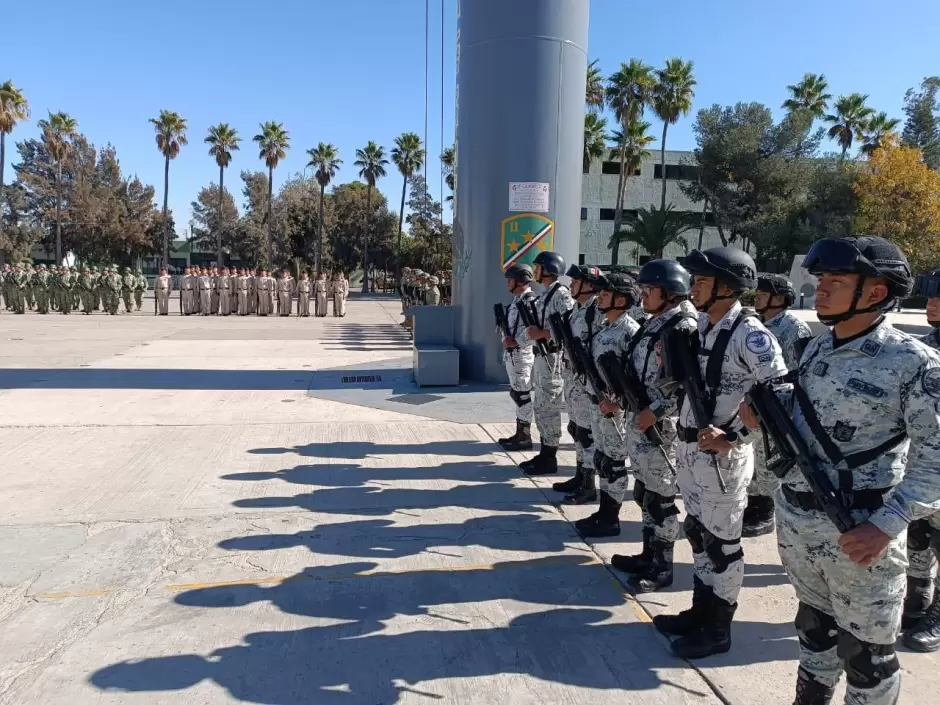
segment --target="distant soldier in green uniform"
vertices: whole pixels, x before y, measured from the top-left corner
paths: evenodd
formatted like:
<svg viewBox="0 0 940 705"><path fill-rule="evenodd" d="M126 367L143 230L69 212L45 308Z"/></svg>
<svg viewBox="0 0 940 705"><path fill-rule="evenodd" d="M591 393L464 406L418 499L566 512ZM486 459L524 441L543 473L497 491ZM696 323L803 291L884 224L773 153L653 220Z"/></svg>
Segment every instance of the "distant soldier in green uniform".
<svg viewBox="0 0 940 705"><path fill-rule="evenodd" d="M132 303L133 293L137 286L136 276L129 267L125 267L122 279L122 287L121 294L125 307L125 311L128 313L132 312Z"/></svg>
<svg viewBox="0 0 940 705"><path fill-rule="evenodd" d="M37 311L41 314L48 314L49 310L49 301L50 293L49 289L50 281L50 276L44 264L40 264L32 278L32 286L35 296Z"/></svg>
<svg viewBox="0 0 940 705"><path fill-rule="evenodd" d="M142 309L142 303L144 294L148 288L148 281L140 269L135 270L136 280L136 287L134 293L135 298L136 310L139 311Z"/></svg>
<svg viewBox="0 0 940 705"><path fill-rule="evenodd" d="M59 281L60 287L60 312L64 315L70 315L73 305L73 292L74 284L71 272L68 267L61 267Z"/></svg>
<svg viewBox="0 0 940 705"><path fill-rule="evenodd" d="M84 315L90 315L95 309L96 300L95 287L96 287L95 278L90 268L86 266L83 270L77 285L80 295Z"/></svg>
<svg viewBox="0 0 940 705"><path fill-rule="evenodd" d="M26 305L29 310L33 310L35 303L35 297L33 289L32 281L35 271L33 268L32 264L27 262L24 266L24 272L26 276L27 283L24 289L24 294Z"/></svg>
<svg viewBox="0 0 940 705"><path fill-rule="evenodd" d="M107 284L108 292L108 311L110 315L117 315L119 308L123 286L123 280L119 273L117 265L110 265L108 272Z"/></svg>
<svg viewBox="0 0 940 705"><path fill-rule="evenodd" d="M93 290L94 295L93 310L103 310L103 305L104 274L103 270L99 270L98 266L93 266L91 269L92 278L94 283Z"/></svg>

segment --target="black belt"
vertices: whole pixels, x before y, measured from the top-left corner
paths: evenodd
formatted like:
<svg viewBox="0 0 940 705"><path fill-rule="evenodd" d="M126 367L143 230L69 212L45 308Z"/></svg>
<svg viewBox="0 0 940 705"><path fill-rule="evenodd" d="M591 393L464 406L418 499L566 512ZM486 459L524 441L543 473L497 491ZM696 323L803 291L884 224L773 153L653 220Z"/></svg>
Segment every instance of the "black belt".
<svg viewBox="0 0 940 705"><path fill-rule="evenodd" d="M866 489L849 492L846 503L849 510L863 510L873 512L881 508L884 504L886 495L890 492L891 488ZM823 511L815 494L811 492L799 492L784 484L781 489L785 499L788 503L805 511Z"/></svg>
<svg viewBox="0 0 940 705"><path fill-rule="evenodd" d="M677 425L677 440L687 443L698 443L698 435L699 429L692 427L694 428L685 427L681 425Z"/></svg>

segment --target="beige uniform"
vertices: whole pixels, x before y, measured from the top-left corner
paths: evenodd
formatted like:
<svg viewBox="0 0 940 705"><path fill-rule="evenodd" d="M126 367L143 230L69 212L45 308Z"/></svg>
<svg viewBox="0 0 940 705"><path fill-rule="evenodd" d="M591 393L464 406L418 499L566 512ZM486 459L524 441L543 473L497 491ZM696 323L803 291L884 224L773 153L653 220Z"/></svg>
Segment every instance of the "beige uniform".
<svg viewBox="0 0 940 705"><path fill-rule="evenodd" d="M288 277L277 280L277 291L279 310L279 315L284 316L289 316L291 312L294 286L294 282L291 278Z"/></svg>
<svg viewBox="0 0 940 705"><path fill-rule="evenodd" d="M249 276L249 293L248 297L249 313L255 315L258 311L258 295L260 277L256 275Z"/></svg>
<svg viewBox="0 0 940 705"><path fill-rule="evenodd" d="M212 279L210 275L204 274L199 276L197 282L200 305L200 312L204 315L210 315L212 312L211 302L212 304Z"/></svg>
<svg viewBox="0 0 940 705"><path fill-rule="evenodd" d="M257 278L257 312L259 316L267 316L272 312L271 293L269 290L269 278L263 276Z"/></svg>
<svg viewBox="0 0 940 705"><path fill-rule="evenodd" d="M311 280L307 279L302 279L297 283L298 303L298 316L308 317L310 312L309 309L310 294L313 289Z"/></svg>
<svg viewBox="0 0 940 705"><path fill-rule="evenodd" d="M345 278L333 279L332 286L333 308L334 316L343 317L346 313L346 298L348 297L349 287L348 281Z"/></svg>
<svg viewBox="0 0 940 705"><path fill-rule="evenodd" d="M236 281L237 309L238 315L247 315L250 311L249 305L250 283L250 277L242 275L237 277Z"/></svg>
<svg viewBox="0 0 940 705"><path fill-rule="evenodd" d="M182 306L182 310L184 314L188 315L194 312L195 306L194 298L195 296L196 282L197 278L194 275L190 274L182 276L180 280Z"/></svg>
<svg viewBox="0 0 940 705"><path fill-rule="evenodd" d="M170 275L162 275L155 278L154 293L156 300L159 315L168 315L169 296L172 289L172 280Z"/></svg>
<svg viewBox="0 0 940 705"><path fill-rule="evenodd" d="M325 280L317 280L315 283L315 316L323 317L327 315L327 303L330 287L329 282Z"/></svg>

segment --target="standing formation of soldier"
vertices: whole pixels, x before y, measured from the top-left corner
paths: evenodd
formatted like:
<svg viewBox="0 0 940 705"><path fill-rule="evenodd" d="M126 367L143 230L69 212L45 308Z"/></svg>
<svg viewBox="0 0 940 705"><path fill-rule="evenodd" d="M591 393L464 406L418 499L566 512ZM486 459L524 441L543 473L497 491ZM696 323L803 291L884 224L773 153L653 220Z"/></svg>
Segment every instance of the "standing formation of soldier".
<svg viewBox="0 0 940 705"><path fill-rule="evenodd" d="M404 267L399 281L398 290L405 318L401 325L410 329L412 325L411 317L406 313L412 306L428 305L450 305L451 298L450 279L450 273L439 273L439 275L432 275L421 270Z"/></svg>
<svg viewBox="0 0 940 705"><path fill-rule="evenodd" d="M115 265L104 267L58 267L41 264L35 267L29 263L5 265L0 275L0 289L6 309L22 314L35 308L37 313L44 314L54 311L67 315L79 311L87 315L100 310L116 315L123 299L125 312L140 311L148 283L141 271Z"/></svg>
<svg viewBox="0 0 940 705"><path fill-rule="evenodd" d="M743 537L776 532L781 559L800 601L794 621L800 642L795 705L824 705L832 701L837 680L846 673L848 704L886 705L898 702L901 672L894 645L903 627L905 644L916 651L940 650L940 598L934 586L940 539L940 270L917 280L918 294L928 299L927 317L935 331L919 340L892 327L884 316L915 284L903 252L880 237L817 241L802 265L818 278L816 315L831 330L816 337L788 310L795 300L792 284L780 275L758 275L751 256L731 246L693 252L682 262L654 259L634 276L582 266L570 266L571 292L558 281L565 265L558 253L542 252L531 267L516 264L505 271L512 304L496 310L516 417L516 433L498 442L509 451L532 448L531 419L535 419L541 443L538 455L519 465L528 476L556 474L562 403L566 405L576 453L575 477L553 485L567 505L598 501L597 511L575 524L585 538L620 535L619 514L632 471L634 500L643 514L641 553L611 559L637 592L657 591L673 583L673 548L680 535L678 494L686 511L682 525L693 552L693 590L689 609L653 618L655 627L671 638L673 653L692 660L728 651L744 573ZM741 306L742 295L756 289L756 311ZM537 297L531 290L532 280L545 287Z"/></svg>

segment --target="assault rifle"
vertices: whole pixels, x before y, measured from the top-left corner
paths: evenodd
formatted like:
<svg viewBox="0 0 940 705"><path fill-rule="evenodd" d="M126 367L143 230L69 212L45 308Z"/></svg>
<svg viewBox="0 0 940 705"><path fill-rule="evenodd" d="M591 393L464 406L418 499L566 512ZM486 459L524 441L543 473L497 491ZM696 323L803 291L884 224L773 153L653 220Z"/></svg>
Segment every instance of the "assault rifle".
<svg viewBox="0 0 940 705"><path fill-rule="evenodd" d="M619 356L614 351L608 351L600 355L598 359L600 370L606 382L610 395L618 399L626 409L635 414L641 412L650 405L650 399L641 382L626 369ZM653 424L644 432L648 441L660 451L667 464L675 475L676 470L668 455L665 441L657 424ZM629 365L629 361L624 364Z"/></svg>
<svg viewBox="0 0 940 705"><path fill-rule="evenodd" d="M685 397L691 408L696 426L700 430L712 426L712 417L706 410L704 401L706 393L698 361L698 334L694 332L687 332L674 327L663 335L661 351L663 378L675 383L683 389ZM728 492L718 463L717 454L710 451L719 486L723 494Z"/></svg>
<svg viewBox="0 0 940 705"><path fill-rule="evenodd" d="M504 337L512 338L509 328L508 317L508 312L503 304L498 303L494 305L494 314L497 331L501 332Z"/></svg>
<svg viewBox="0 0 940 705"><path fill-rule="evenodd" d="M763 427L770 437L779 457L768 463L768 468L781 478L796 465L822 509L840 532L845 533L855 528L856 524L840 493L836 491L828 476L820 466L796 427L790 415L768 383L755 383L746 396L748 402L760 419Z"/></svg>
<svg viewBox="0 0 940 705"><path fill-rule="evenodd" d="M584 379L586 375L583 361L576 348L575 339L570 323L571 312L569 311L564 314L556 313L549 314L549 322L555 338L560 341L574 373L578 377Z"/></svg>
<svg viewBox="0 0 940 705"><path fill-rule="evenodd" d="M515 304L525 327L539 327L536 309L535 308L535 300L523 298ZM542 340L535 341L538 354L548 356L551 352L548 341Z"/></svg>

